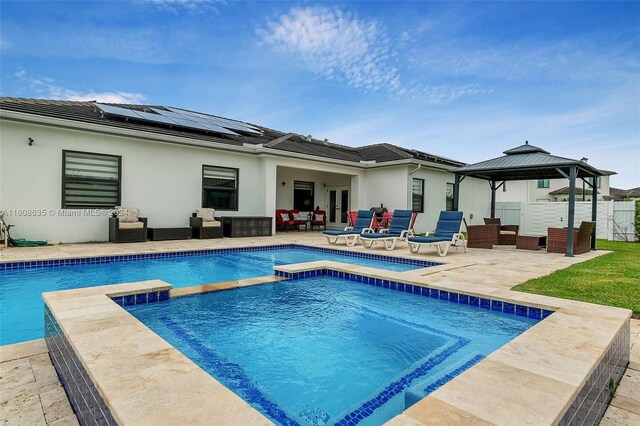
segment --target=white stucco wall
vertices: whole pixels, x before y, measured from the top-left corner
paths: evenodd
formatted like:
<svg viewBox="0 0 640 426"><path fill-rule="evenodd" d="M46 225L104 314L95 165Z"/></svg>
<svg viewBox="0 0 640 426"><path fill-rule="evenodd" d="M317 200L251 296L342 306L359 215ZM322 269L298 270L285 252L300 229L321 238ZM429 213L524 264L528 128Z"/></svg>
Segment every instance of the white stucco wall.
<svg viewBox="0 0 640 426"><path fill-rule="evenodd" d="M0 141L1 160L0 171L1 208L10 211L14 209L45 210L47 215L36 217L6 215L5 221L16 226L12 230L13 238L46 239L52 242L103 241L108 240L108 220L106 216L83 217L66 217L58 214L61 204L62 150L77 150L122 156L122 176L121 205L139 208L141 216L148 217L148 226L169 227L187 226L192 211L201 205L202 164L239 168L239 212L218 212L224 214L265 215L265 190L256 191L255 186L264 183L264 172L258 157L247 154L153 142L137 139L90 132L18 123L3 120ZM36 142L31 147L26 143L29 136Z"/></svg>
<svg viewBox="0 0 640 426"><path fill-rule="evenodd" d="M569 183L567 179L550 179L549 184L549 188L538 188L538 180L516 181L512 181L506 182L506 192L501 188L496 191L496 200L503 202L514 202L527 201L531 202L552 201L561 201L569 196L564 195L556 196L548 194L561 188L568 187ZM609 196L609 176L603 176L601 179L601 185L598 189L598 199L602 200L604 196ZM576 188L581 190L583 186L583 181L579 178L576 182ZM592 195L587 195L585 199L590 200ZM585 189L590 190L589 186L585 184Z"/></svg>
<svg viewBox="0 0 640 426"><path fill-rule="evenodd" d="M389 210L411 208L411 192L410 183L412 178L424 179L424 212L418 215L415 226L415 230L420 233L434 230L440 212L446 209L446 183L454 183L454 175L446 170L421 167L410 176L409 174L416 169L415 165L402 165L368 170L364 173L364 184L361 188L365 194L359 208L368 208L382 204ZM483 224L483 217L488 217L490 212L490 191L487 182L475 179L467 178L461 183L459 209L465 213L464 217L469 224Z"/></svg>
<svg viewBox="0 0 640 426"><path fill-rule="evenodd" d="M108 215L86 216L61 215L78 210L61 210L62 150L74 150L122 156L122 205L139 208L151 227L173 227L188 226L188 219L195 208L201 205L202 165L239 168L239 211L219 211L217 215L258 215L273 216L276 208L293 208L293 180L313 181L315 185L315 205L328 208L327 190L344 185L350 188L350 210L365 209L383 204L390 210L411 208L410 172L417 166L408 164L365 169L360 167L328 163L311 159L287 158L264 153L260 155L209 148L180 145L135 137L3 119L0 124L0 208L8 211L5 221L16 226L12 230L13 238L45 239L51 242L107 241L108 237ZM446 182L453 182L453 175L445 170L423 167L412 176L425 179L425 212L420 215L415 229L420 233L434 229L439 212L446 207ZM464 211L468 223L481 223L483 217L488 215L490 197L487 182L466 178L461 187L460 209ZM17 215L14 210L46 212L39 216ZM35 142L31 147L26 143L30 136Z"/></svg>

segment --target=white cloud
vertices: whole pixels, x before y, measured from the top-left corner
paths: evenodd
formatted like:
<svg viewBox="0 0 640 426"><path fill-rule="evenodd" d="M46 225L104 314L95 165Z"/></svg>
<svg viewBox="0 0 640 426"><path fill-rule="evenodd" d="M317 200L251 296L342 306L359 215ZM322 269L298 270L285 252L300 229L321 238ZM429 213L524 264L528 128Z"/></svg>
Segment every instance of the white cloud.
<svg viewBox="0 0 640 426"><path fill-rule="evenodd" d="M484 87L478 84L456 84L432 86L422 86L416 82L411 89L401 89L398 93L398 97L405 99L409 99L413 101L422 101L434 104L440 104L450 102L465 96L474 96L484 94L489 94L493 93L494 89L490 87Z"/></svg>
<svg viewBox="0 0 640 426"><path fill-rule="evenodd" d="M612 49L603 49L589 40L576 38L540 45L532 43L507 43L500 45L478 45L474 40L465 40L463 45L447 42L434 44L416 50L414 56L414 65L427 74L489 78L495 78L513 81L524 81L534 79L543 79L568 81L577 80L595 80L624 79L636 74L640 68L640 64L634 52L634 47L630 44L622 43Z"/></svg>
<svg viewBox="0 0 640 426"><path fill-rule="evenodd" d="M34 78L29 76L25 70L19 69L13 74L18 78L28 85L29 90L34 94L30 96L75 101L96 101L108 103L114 103L137 104L141 103L146 99L144 95L140 93L116 91L108 92L99 92L91 90L86 91L82 91L66 88L56 84L54 80L48 77Z"/></svg>
<svg viewBox="0 0 640 426"><path fill-rule="evenodd" d="M271 46L276 50L295 58L308 70L329 79L343 80L353 87L374 91L383 90L395 90L401 85L398 71L393 65L392 50L385 32L375 20L367 21L336 8L320 7L295 7L275 20L267 22L266 29L257 29L264 43Z"/></svg>
<svg viewBox="0 0 640 426"><path fill-rule="evenodd" d="M216 5L227 3L223 0L141 0L142 3L155 5L158 10L177 14L182 10L192 13L218 13L219 11Z"/></svg>

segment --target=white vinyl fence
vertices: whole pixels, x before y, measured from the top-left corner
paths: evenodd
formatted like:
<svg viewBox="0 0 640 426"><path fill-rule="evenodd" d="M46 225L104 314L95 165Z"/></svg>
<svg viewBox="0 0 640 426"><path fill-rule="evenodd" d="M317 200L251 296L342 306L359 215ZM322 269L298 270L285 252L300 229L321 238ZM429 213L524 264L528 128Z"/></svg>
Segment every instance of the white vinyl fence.
<svg viewBox="0 0 640 426"><path fill-rule="evenodd" d="M502 224L509 224L520 225L519 234L546 235L548 227L567 227L568 207L568 202L496 202L496 217L500 218ZM631 201L598 201L597 206L597 219L596 230L597 238L621 241L634 241L634 221L635 203ZM578 227L582 221L591 221L592 201L575 202L575 226Z"/></svg>

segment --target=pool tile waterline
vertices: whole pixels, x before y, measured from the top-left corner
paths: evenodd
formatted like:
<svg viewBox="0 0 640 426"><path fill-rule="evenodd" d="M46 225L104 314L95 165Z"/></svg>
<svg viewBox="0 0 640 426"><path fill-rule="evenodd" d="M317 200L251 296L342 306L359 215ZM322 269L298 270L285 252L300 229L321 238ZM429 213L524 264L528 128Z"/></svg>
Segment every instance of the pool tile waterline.
<svg viewBox="0 0 640 426"><path fill-rule="evenodd" d="M292 280L326 275L361 283L393 290L400 291L451 302L480 308L529 318L539 320L546 318L555 311L550 310L520 305L493 299L481 298L460 293L419 286L406 283L388 280L357 274L349 273L332 269L323 268L308 271L296 272L288 272L279 270L275 270L275 275Z"/></svg>
<svg viewBox="0 0 640 426"><path fill-rule="evenodd" d="M258 251L265 251L277 249L299 249L324 253L343 255L349 257L360 258L412 265L420 267L440 266L442 263L412 259L360 252L355 252L329 248L313 247L297 244L283 244L281 245L270 245L266 246L211 249L158 253L151 253L130 255L93 257L49 260L20 262L12 262L0 263L0 271L5 270L27 269L78 265L97 264L128 261L168 258L202 256L218 254Z"/></svg>

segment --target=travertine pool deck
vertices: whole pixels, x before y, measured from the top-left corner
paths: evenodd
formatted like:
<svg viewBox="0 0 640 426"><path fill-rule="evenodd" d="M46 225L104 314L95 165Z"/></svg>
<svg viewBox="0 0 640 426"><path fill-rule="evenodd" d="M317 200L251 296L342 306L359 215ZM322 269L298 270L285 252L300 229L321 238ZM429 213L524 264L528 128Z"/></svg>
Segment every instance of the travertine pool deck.
<svg viewBox="0 0 640 426"><path fill-rule="evenodd" d="M627 319L630 311L510 291L514 285L605 253L594 252L572 258L540 252L470 249L468 253L452 250L446 258L440 258L432 251L413 255L403 246L391 252L376 248L370 253L443 262L442 266L400 273L350 266L343 268L421 285L504 300L515 300L527 305L554 308L557 312L474 367L394 419L393 424L428 424L437 418L446 423L456 422L508 424L513 415L536 424L553 424L566 401L598 360L598 353ZM183 360L168 347L161 347L164 341L140 324L104 295L115 290L110 286L47 294L47 302L82 358L97 376L125 370L124 366L148 362L152 376L132 377L126 383L155 380L175 370L162 366L167 359L198 384L198 388L207 389L224 402L224 409L215 404L205 404L201 393L195 399L199 406L213 407L211 414L196 410L191 419L194 424L201 415L216 415L220 424L258 424L269 421L194 365ZM0 250L0 262L39 260L254 246L291 243L333 248L317 233L300 232L250 239L196 240L126 244L78 244L47 247ZM147 418L140 412L126 414L127 403L134 395L112 383L110 402L124 404L116 412L132 416L122 423L143 423L166 420L162 415L162 397ZM244 285L256 285L277 278L270 277L174 290L172 296ZM118 350L117 364L107 356L115 343L122 345L122 334L115 331L131 328L142 334L134 340L125 339L131 350ZM3 381L3 401L2 420L17 419L5 411L5 386ZM128 284L137 287L148 285L157 286L157 281ZM1 346L2 361L13 348ZM363 251L362 247L337 247L344 250ZM621 409L629 406L629 401L619 398ZM138 338L151 339L144 345L136 343ZM146 390L164 389L159 386L143 386ZM638 362L632 349L632 368ZM622 398L625 392L624 381L619 388ZM135 357L125 362L119 359L128 355ZM141 361L139 349L147 346ZM514 375L523 379L514 383ZM604 421L613 421L607 413ZM501 378L507 386L499 386ZM575 352L568 351L573 344ZM118 292L127 290L119 286Z"/></svg>

